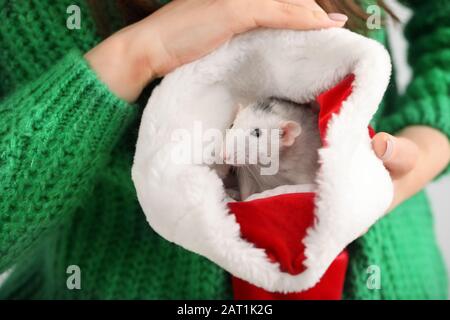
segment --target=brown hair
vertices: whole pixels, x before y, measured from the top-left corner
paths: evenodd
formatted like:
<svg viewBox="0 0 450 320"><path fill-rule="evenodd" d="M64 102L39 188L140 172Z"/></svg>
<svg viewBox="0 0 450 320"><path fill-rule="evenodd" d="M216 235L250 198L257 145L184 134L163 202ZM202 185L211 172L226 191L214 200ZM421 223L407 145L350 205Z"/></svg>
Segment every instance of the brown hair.
<svg viewBox="0 0 450 320"><path fill-rule="evenodd" d="M351 30L365 34L369 31L366 26L366 20L369 16L360 4L358 0L315 0L327 13L336 12L346 14L349 18L346 27ZM161 6L158 0L115 0L123 19L123 23L127 25L140 20L157 10ZM99 31L102 36L106 36L110 34L114 31L107 18L104 13L105 9L101 7L105 0L88 0L94 15ZM383 0L378 0L375 2L396 20L398 20L394 13L387 7Z"/></svg>

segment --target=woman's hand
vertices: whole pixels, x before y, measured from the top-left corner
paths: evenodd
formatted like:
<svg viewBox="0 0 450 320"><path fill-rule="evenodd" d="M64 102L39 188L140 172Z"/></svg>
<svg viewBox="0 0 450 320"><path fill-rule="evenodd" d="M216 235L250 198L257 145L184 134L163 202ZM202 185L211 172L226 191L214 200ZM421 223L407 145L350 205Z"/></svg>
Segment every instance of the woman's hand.
<svg viewBox="0 0 450 320"><path fill-rule="evenodd" d="M403 130L395 137L385 133L379 133L373 138L372 142L373 148L376 154L383 162L385 166L389 171L393 180L394 186L394 198L389 210L390 211L402 202L421 190L447 166L450 160L450 146L448 138L441 132L429 127L423 126L411 126Z"/></svg>
<svg viewBox="0 0 450 320"><path fill-rule="evenodd" d="M155 77L163 76L181 65L202 57L215 49L234 35L260 27L297 29L302 30L344 26L347 17L340 14L328 14L313 0L175 0L148 17L119 31L88 52L85 57L92 67L113 92L122 98L131 101L135 100L147 83Z"/></svg>

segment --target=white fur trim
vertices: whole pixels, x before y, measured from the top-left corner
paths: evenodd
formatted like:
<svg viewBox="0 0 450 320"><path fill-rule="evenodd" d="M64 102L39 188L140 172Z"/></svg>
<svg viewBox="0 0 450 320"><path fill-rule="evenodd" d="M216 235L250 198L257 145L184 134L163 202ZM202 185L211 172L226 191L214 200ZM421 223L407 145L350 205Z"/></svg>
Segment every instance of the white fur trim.
<svg viewBox="0 0 450 320"><path fill-rule="evenodd" d="M316 185L312 184L302 184L300 185L285 185L277 187L276 188L264 191L263 192L254 194L248 197L245 201L249 201L266 198L284 194L306 193L315 192L316 190Z"/></svg>
<svg viewBox="0 0 450 320"><path fill-rule="evenodd" d="M269 291L290 292L308 289L317 283L335 257L383 214L391 202L393 190L390 176L372 150L367 127L382 98L390 77L390 57L380 44L344 29L329 29L317 31L259 30L238 36L208 56L180 68L169 74L153 92L142 118L132 174L140 203L152 228L166 239L208 258L234 275ZM188 164L174 164L170 154L178 144L170 140L171 131L178 128L192 129L193 122L201 119L205 128L226 129L232 121L237 101L250 101L256 98L275 96L288 98L299 103L311 101L319 94L332 87L350 73L355 75L352 95L345 101L339 115L331 118L327 134L328 147L320 149L321 168L317 177L316 224L310 228L304 242L306 246L305 271L295 276L280 271L278 265L269 261L263 250L240 238L240 228L233 215L228 213L223 185L217 174L204 165Z"/></svg>

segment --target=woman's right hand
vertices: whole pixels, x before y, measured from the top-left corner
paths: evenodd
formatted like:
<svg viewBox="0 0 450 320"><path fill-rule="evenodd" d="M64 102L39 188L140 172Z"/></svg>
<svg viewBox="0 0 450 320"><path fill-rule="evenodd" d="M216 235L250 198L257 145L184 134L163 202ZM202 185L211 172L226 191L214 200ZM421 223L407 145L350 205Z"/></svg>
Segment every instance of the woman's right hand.
<svg viewBox="0 0 450 320"><path fill-rule="evenodd" d="M174 0L148 17L119 31L88 52L85 56L93 69L115 94L128 101L133 101L138 97L142 90L153 78L162 76L182 65L202 57L215 49L235 35L260 27L305 30L344 26L347 17L340 14L328 14L313 0Z"/></svg>

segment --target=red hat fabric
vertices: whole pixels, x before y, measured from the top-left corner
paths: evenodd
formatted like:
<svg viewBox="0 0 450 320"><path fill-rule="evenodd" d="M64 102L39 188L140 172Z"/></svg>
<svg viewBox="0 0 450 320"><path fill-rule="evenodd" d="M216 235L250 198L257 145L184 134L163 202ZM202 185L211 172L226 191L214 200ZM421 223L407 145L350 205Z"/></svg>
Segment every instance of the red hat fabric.
<svg viewBox="0 0 450 320"><path fill-rule="evenodd" d="M228 203L231 213L235 215L240 227L242 237L256 246L265 250L269 260L274 263L278 263L281 271L296 275L304 271L305 248L302 242L306 235L308 229L314 224L315 194L310 192L284 194L248 201ZM348 254L345 250L337 256L319 282L313 287L305 291L293 293L286 293L270 292L238 278L233 278L234 297L239 300L284 299L341 299L348 261ZM333 114L338 114L343 102L351 93L354 76L350 75L333 88L320 95L317 100L320 107L318 126L324 145L329 121Z"/></svg>

